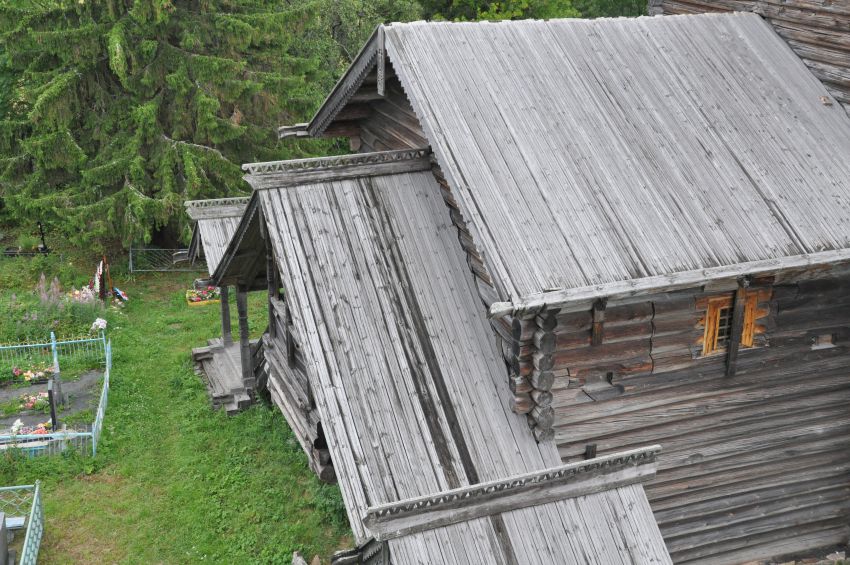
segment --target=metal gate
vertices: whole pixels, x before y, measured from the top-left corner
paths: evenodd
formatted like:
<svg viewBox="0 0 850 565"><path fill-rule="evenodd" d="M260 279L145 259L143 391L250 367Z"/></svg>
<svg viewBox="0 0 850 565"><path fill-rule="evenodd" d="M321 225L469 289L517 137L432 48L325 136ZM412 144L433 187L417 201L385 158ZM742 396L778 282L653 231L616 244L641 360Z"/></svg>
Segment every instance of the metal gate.
<svg viewBox="0 0 850 565"><path fill-rule="evenodd" d="M204 259L198 258L192 263L189 259L188 249L135 248L129 248L129 272L205 272L207 267Z"/></svg>

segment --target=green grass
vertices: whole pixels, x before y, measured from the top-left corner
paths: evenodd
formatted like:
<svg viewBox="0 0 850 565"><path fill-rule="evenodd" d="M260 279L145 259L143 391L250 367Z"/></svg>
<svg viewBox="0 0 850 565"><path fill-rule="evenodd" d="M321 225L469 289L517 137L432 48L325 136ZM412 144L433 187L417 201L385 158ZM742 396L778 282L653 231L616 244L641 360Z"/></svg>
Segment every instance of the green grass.
<svg viewBox="0 0 850 565"><path fill-rule="evenodd" d="M131 300L123 310L107 309L101 316L109 321L108 335L113 345L112 384L103 437L96 460L72 455L28 460L0 456L0 484L11 485L43 480L47 525L39 563L289 563L295 549L309 556L319 554L326 560L334 550L352 544L338 488L318 483L280 412L260 404L233 418L210 409L203 384L193 371L189 351L219 333L218 306L188 308L184 296L194 276L189 274L120 275L113 266L114 283L129 294ZM34 291L40 272L58 277L65 289L85 282L95 260L65 259L55 256L30 259L0 259L0 308L16 293L14 316L41 307ZM87 332L92 312L83 312L42 323L58 325L64 334L77 335ZM0 324L0 343L23 334L34 335L44 329L29 321L25 328L12 318ZM262 295L252 296L250 307L253 336L263 331L267 314Z"/></svg>

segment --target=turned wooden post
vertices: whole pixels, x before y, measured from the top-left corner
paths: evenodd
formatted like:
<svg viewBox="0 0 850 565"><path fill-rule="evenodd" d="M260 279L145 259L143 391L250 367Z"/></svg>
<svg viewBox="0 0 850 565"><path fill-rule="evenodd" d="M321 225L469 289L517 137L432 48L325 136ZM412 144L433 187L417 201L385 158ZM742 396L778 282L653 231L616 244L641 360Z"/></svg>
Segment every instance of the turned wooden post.
<svg viewBox="0 0 850 565"><path fill-rule="evenodd" d="M231 322L230 315L229 294L228 286L224 285L220 289L221 320L222 328L222 340L224 345L228 345L233 344Z"/></svg>
<svg viewBox="0 0 850 565"><path fill-rule="evenodd" d="M244 284L237 287L237 300L236 298L239 326L240 348L240 353L242 369L242 376L243 382L249 382L253 375L249 336L248 317L247 288Z"/></svg>

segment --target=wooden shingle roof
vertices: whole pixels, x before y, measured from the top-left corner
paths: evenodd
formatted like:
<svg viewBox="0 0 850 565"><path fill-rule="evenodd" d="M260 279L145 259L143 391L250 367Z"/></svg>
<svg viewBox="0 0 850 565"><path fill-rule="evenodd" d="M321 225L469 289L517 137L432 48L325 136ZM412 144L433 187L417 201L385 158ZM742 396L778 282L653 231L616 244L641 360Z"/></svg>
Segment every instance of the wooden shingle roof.
<svg viewBox="0 0 850 565"><path fill-rule="evenodd" d="M639 480L654 473L655 448L564 467L552 443L538 444L524 420L509 411L506 368L486 317L435 179L423 163L421 150L245 166L248 181L256 188L252 203L259 202L266 229L280 272L292 318L294 337L304 353L307 371L355 537L359 543L373 536L388 540L393 563L670 563L669 558Z"/></svg>
<svg viewBox="0 0 850 565"><path fill-rule="evenodd" d="M446 174L455 189L505 298L514 299L549 289L575 288L841 249L850 248L850 120L800 60L762 19L752 13L585 21L577 20L468 24L403 24L386 27L386 50Z"/></svg>
<svg viewBox="0 0 850 565"><path fill-rule="evenodd" d="M801 58L813 74L823 82L827 89L844 107L850 114L850 2L828 0L648 0L649 15L674 14L698 14L708 12L749 11L763 16Z"/></svg>
<svg viewBox="0 0 850 565"><path fill-rule="evenodd" d="M185 202L187 213L196 223L194 228L190 254L190 259L203 255L206 259L209 274L212 275L222 258L232 236L236 230L249 199L247 196L231 198L190 201Z"/></svg>
<svg viewBox="0 0 850 565"><path fill-rule="evenodd" d="M741 13L626 19L394 24L380 28L306 130L315 136L342 107L367 67L361 62L390 65L401 83L458 202L501 299L490 310L495 315L519 310L533 303L561 304L575 297L604 296L634 288L657 289L682 280L690 284L711 278L850 259L850 118L775 31L756 14Z"/></svg>

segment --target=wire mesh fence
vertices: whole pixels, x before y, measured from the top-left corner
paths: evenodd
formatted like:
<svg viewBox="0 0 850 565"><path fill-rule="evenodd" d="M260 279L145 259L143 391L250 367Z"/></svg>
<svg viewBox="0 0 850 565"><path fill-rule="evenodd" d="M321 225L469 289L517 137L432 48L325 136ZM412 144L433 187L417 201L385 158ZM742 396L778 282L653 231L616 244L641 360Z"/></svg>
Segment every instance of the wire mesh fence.
<svg viewBox="0 0 850 565"><path fill-rule="evenodd" d="M44 363L38 368L47 367L44 371L27 370L33 375L45 375L64 374L68 366L85 367L103 366L104 371L97 409L92 425L81 424L79 429L65 426L61 429L54 429L49 433L44 429L16 425L9 429L0 431L0 453L12 450L26 457L33 457L55 454L71 450L84 454L96 455L108 401L112 360L111 342L107 341L103 333L99 337L58 341L52 333L51 340L41 343L0 346L0 370L14 363L33 362ZM15 375L13 368L8 374ZM19 371L21 365L14 365Z"/></svg>
<svg viewBox="0 0 850 565"><path fill-rule="evenodd" d="M190 262L188 249L133 248L129 249L129 272L194 272L207 271L205 259L199 258Z"/></svg>

